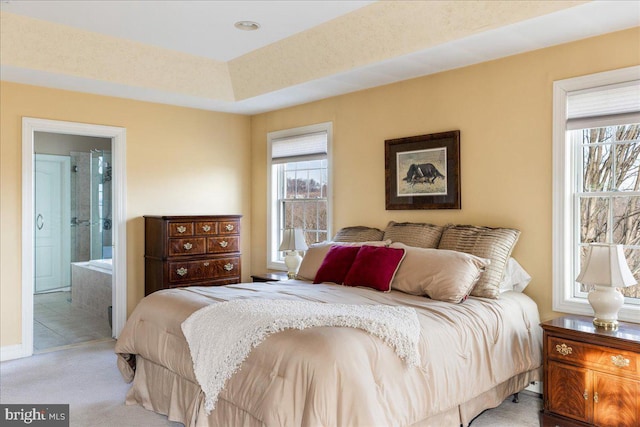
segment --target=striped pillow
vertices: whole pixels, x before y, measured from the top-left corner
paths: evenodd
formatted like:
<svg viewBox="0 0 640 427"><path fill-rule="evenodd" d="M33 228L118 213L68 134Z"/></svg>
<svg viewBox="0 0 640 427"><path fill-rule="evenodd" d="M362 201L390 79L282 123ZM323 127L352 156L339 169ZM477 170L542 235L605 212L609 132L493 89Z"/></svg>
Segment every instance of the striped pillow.
<svg viewBox="0 0 640 427"><path fill-rule="evenodd" d="M383 240L383 231L378 229L364 226L353 226L351 227L346 227L339 230L333 240L335 242L355 242L378 241Z"/></svg>
<svg viewBox="0 0 640 427"><path fill-rule="evenodd" d="M398 242L410 246L424 248L437 248L443 231L444 227L425 223L412 223L408 222L402 223L397 223L390 220L384 232L383 240L390 240L393 242Z"/></svg>
<svg viewBox="0 0 640 427"><path fill-rule="evenodd" d="M458 251L468 253L491 261L471 292L472 296L498 299L499 295L500 282L504 274L506 264L520 235L520 230L505 228L495 228L466 225L447 225L444 230L438 248Z"/></svg>

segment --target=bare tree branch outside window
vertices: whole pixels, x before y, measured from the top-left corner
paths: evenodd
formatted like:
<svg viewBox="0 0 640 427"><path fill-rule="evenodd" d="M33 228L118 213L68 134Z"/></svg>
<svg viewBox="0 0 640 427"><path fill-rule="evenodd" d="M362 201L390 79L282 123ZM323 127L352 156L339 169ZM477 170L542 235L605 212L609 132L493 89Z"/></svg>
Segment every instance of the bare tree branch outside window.
<svg viewBox="0 0 640 427"><path fill-rule="evenodd" d="M624 245L627 260L636 280L640 281L640 123L626 125L577 130L580 134L580 147L582 162L582 189L578 191L580 215L580 232L581 262L585 261L586 247L589 243L598 242L612 243ZM621 289L622 293L628 298L640 298L640 285ZM583 286L581 290L585 292L591 290Z"/></svg>

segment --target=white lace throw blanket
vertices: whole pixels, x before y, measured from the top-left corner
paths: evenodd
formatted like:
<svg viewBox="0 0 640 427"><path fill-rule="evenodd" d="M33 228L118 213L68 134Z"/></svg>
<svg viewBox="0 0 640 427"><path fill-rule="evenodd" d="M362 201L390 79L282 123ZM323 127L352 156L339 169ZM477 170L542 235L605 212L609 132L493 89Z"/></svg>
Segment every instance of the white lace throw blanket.
<svg viewBox="0 0 640 427"><path fill-rule="evenodd" d="M237 370L253 349L271 334L288 329L302 329L321 326L334 326L358 328L380 338L396 351L398 356L410 366L417 366L420 361L418 346L420 327L416 312L414 308L382 305L355 305L283 300L247 300L241 299L212 304L195 312L183 322L181 326L189 346L196 378L205 394L205 408L208 414L214 409L219 395L226 382Z"/></svg>

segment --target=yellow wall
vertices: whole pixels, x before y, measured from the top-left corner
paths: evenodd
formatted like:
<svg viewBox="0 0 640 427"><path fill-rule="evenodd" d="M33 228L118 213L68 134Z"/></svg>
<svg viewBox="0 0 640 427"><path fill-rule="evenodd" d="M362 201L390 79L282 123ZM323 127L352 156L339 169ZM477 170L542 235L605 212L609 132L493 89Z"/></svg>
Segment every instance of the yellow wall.
<svg viewBox="0 0 640 427"><path fill-rule="evenodd" d="M266 132L329 121L334 123L333 168L334 190L334 230L349 225L385 226L389 220L516 227L523 232L514 254L534 278L526 292L537 301L543 320L554 315L551 309L552 122L552 81L640 64L640 28L633 29L307 104L251 117L212 112L0 82L0 346L16 344L21 341L21 256L21 120L23 116L125 127L127 131L127 251L128 307L129 313L143 295L144 281L142 214L180 214L243 213L243 280L266 269ZM459 129L461 133L462 210L385 211L384 186L384 139Z"/></svg>
<svg viewBox="0 0 640 427"><path fill-rule="evenodd" d="M127 283L128 313L144 295L144 227L142 214L243 214L242 226L243 278L249 279L251 222L250 214L250 118L246 116L212 112L10 83L0 81L0 345L4 346L21 343L21 117L30 117L123 127L127 129L126 154L127 198Z"/></svg>
<svg viewBox="0 0 640 427"><path fill-rule="evenodd" d="M552 304L552 81L640 64L640 28L629 30L536 51L286 109L254 116L251 123L252 167L255 176L266 176L266 132L330 121L334 123L333 166L334 212L333 232L342 226L363 225L384 228L389 220L436 223L467 223L479 225L514 227L523 231L513 255L534 278L526 291L538 304L543 319L553 317ZM384 139L455 130L461 130L461 160L462 210L385 211ZM252 271L264 270L266 263L266 181L256 178L252 184Z"/></svg>

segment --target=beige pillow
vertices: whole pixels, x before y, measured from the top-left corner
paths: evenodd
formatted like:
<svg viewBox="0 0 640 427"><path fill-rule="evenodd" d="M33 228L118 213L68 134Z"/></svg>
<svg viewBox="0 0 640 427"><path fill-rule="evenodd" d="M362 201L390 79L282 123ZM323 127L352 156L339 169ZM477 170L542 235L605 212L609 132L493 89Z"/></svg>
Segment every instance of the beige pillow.
<svg viewBox="0 0 640 427"><path fill-rule="evenodd" d="M353 226L351 227L346 227L339 230L333 239L334 242L360 242L379 241L383 240L383 231L376 228L361 226Z"/></svg>
<svg viewBox="0 0 640 427"><path fill-rule="evenodd" d="M326 242L315 244L309 247L304 256L300 266L296 277L301 280L305 280L314 281L318 270L332 245L355 246L369 245L370 246L386 246L391 243L388 241L373 241L369 242Z"/></svg>
<svg viewBox="0 0 640 427"><path fill-rule="evenodd" d="M400 243L393 243L389 247L405 249L405 257L391 284L392 288L412 295L427 296L435 300L457 303L464 301L478 281L490 261L476 256L456 251L427 248L410 247Z"/></svg>
<svg viewBox="0 0 640 427"><path fill-rule="evenodd" d="M383 237L386 240L390 240L393 242L399 242L413 247L430 248L437 248L443 231L444 227L425 223L412 223L408 222L402 223L397 223L391 220L385 229Z"/></svg>
<svg viewBox="0 0 640 427"><path fill-rule="evenodd" d="M520 231L515 229L482 227L469 225L449 225L444 230L438 248L459 251L475 255L492 261L470 294L479 297L498 298L501 279L503 277L506 264L520 235Z"/></svg>

